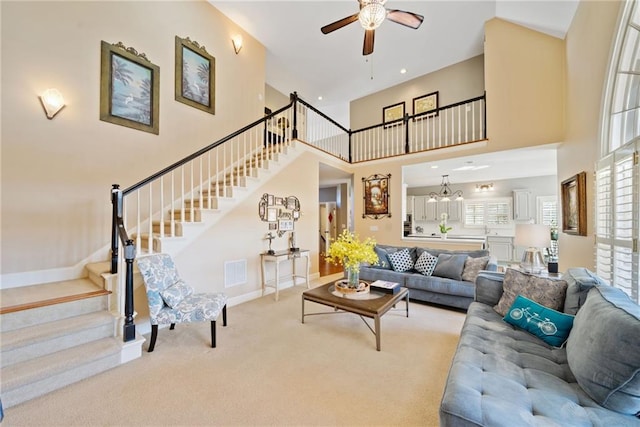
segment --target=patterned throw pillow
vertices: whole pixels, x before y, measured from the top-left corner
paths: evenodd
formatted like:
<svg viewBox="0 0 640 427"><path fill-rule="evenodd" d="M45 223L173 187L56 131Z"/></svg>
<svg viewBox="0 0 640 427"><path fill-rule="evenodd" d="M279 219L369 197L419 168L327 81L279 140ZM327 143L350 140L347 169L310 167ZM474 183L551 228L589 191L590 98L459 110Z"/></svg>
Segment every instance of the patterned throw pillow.
<svg viewBox="0 0 640 427"><path fill-rule="evenodd" d="M387 254L387 258L388 258L394 271L399 272L404 272L410 270L414 267L414 264L408 249L402 249L402 250L392 253Z"/></svg>
<svg viewBox="0 0 640 427"><path fill-rule="evenodd" d="M559 312L543 306L520 295L518 295L510 308L504 318L506 322L523 329L545 341L546 343L555 347L561 347L567 340L573 325L574 316Z"/></svg>
<svg viewBox="0 0 640 427"><path fill-rule="evenodd" d="M378 257L378 262L377 264L373 264L372 267L376 268L385 269L391 269L387 256L387 251L379 246L375 246L374 249L375 252Z"/></svg>
<svg viewBox="0 0 640 427"><path fill-rule="evenodd" d="M548 308L559 310L563 307L567 286L567 282L563 280L552 280L528 274L509 268L508 268L504 276L503 285L503 293L497 305L493 306L494 310L502 316L506 315L509 308L515 300L517 295L521 295L534 301Z"/></svg>
<svg viewBox="0 0 640 427"><path fill-rule="evenodd" d="M416 262L414 268L416 270L422 274L426 276L431 276L434 269L438 260L438 258L432 255L428 252L424 251L419 257Z"/></svg>
<svg viewBox="0 0 640 427"><path fill-rule="evenodd" d="M489 256L475 258L471 257L467 257L464 267L462 275L462 280L474 283L478 274L481 270L485 269L489 261Z"/></svg>
<svg viewBox="0 0 640 427"><path fill-rule="evenodd" d="M168 306L172 308L176 308L185 298L189 296L193 293L193 289L187 285L184 281L178 280L177 282L160 292L161 297Z"/></svg>

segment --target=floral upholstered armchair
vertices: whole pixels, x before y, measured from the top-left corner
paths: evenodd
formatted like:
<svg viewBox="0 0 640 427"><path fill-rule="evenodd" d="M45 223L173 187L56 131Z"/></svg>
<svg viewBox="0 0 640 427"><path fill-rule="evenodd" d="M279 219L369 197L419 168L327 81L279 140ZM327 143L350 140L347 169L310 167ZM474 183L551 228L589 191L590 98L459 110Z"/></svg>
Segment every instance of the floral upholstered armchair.
<svg viewBox="0 0 640 427"><path fill-rule="evenodd" d="M216 348L216 321L221 311L223 318L223 326L227 325L226 307L227 299L223 293L201 293L195 294L192 288L179 278L178 272L172 259L168 254L154 254L138 258L137 263L145 285L148 302L152 332L148 353L153 351L157 337L158 325L163 324L170 324L170 330L174 329L176 323L183 323L207 321L211 321L211 331L212 347Z"/></svg>

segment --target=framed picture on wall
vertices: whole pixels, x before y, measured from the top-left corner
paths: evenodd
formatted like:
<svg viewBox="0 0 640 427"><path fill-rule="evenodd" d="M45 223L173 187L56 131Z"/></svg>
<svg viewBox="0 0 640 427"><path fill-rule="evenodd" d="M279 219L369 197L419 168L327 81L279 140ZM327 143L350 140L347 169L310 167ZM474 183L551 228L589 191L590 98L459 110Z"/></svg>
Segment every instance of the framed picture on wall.
<svg viewBox="0 0 640 427"><path fill-rule="evenodd" d="M392 174L384 175L375 174L366 178L362 178L363 188L363 218L369 217L375 219L379 219L385 217L391 217L391 213L389 211L389 181Z"/></svg>
<svg viewBox="0 0 640 427"><path fill-rule="evenodd" d="M175 100L211 114L215 114L215 58L208 53L205 48L195 41L190 40L188 37L183 39L177 36L175 38Z"/></svg>
<svg viewBox="0 0 640 427"><path fill-rule="evenodd" d="M568 234L586 236L587 232L586 193L586 172L580 172L580 173L566 180L561 183L562 211L562 231Z"/></svg>
<svg viewBox="0 0 640 427"><path fill-rule="evenodd" d="M413 99L413 110L414 120L418 117L424 118L429 117L434 117L438 115L439 99L439 93L440 92L436 91Z"/></svg>
<svg viewBox="0 0 640 427"><path fill-rule="evenodd" d="M144 53L140 53L132 47L127 47L120 42L113 45L102 40L101 47L100 116L100 120L119 125L159 135L159 67L150 62Z"/></svg>
<svg viewBox="0 0 640 427"><path fill-rule="evenodd" d="M399 120L404 117L405 111L405 101L399 103L388 106L383 108L383 118L384 128L400 125L403 122Z"/></svg>

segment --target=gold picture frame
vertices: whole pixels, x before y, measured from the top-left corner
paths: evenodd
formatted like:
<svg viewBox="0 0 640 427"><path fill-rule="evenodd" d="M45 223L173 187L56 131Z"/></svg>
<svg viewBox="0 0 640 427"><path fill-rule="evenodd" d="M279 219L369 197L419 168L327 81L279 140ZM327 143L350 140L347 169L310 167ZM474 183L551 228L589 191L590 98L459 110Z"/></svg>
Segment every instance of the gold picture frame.
<svg viewBox="0 0 640 427"><path fill-rule="evenodd" d="M392 174L384 175L375 174L366 178L362 177L363 189L363 213L362 218L369 217L375 219L379 219L385 217L391 217L391 213L389 211L389 181Z"/></svg>
<svg viewBox="0 0 640 427"><path fill-rule="evenodd" d="M121 42L113 44L101 40L101 74L100 97L100 120L111 123L159 135L159 67L149 61L144 53L140 53L132 47L127 47Z"/></svg>
<svg viewBox="0 0 640 427"><path fill-rule="evenodd" d="M207 52L205 47L196 42L189 39L175 36L175 100L208 113L215 115L215 58Z"/></svg>
<svg viewBox="0 0 640 427"><path fill-rule="evenodd" d="M439 90L431 93L414 98L413 99L413 120L419 117L426 116L430 117L434 117L438 116L439 112Z"/></svg>
<svg viewBox="0 0 640 427"><path fill-rule="evenodd" d="M583 236L587 236L587 220L586 197L586 172L581 172L575 175L561 183L562 209L562 231L567 234Z"/></svg>
<svg viewBox="0 0 640 427"><path fill-rule="evenodd" d="M383 108L383 119L384 129L392 126L396 126L402 123L401 119L403 119L405 114L405 102L403 101Z"/></svg>

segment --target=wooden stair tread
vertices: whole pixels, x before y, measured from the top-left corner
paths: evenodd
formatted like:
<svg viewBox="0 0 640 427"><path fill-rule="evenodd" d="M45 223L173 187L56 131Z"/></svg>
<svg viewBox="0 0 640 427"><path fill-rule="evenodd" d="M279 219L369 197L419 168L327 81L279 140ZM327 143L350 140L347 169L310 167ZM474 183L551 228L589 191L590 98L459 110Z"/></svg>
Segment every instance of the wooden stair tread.
<svg viewBox="0 0 640 427"><path fill-rule="evenodd" d="M89 279L77 279L75 280L55 282L0 290L1 305L0 310L0 315L25 310L89 298L105 295L109 295L111 292L99 287Z"/></svg>

